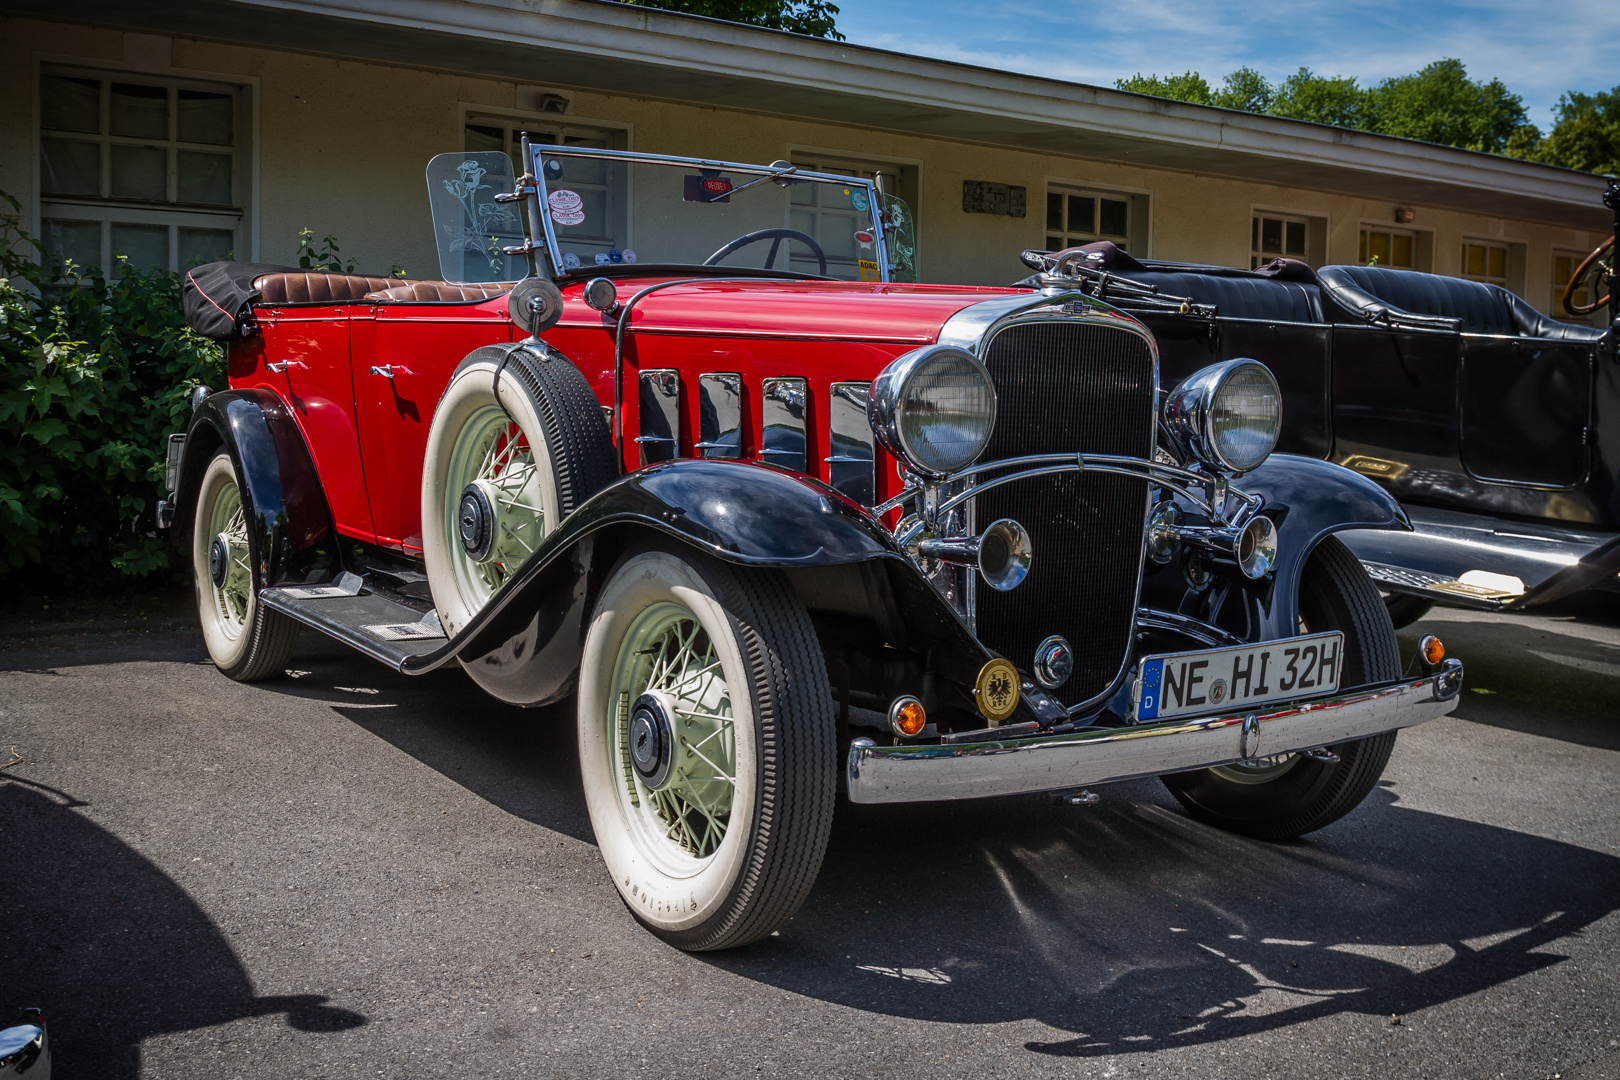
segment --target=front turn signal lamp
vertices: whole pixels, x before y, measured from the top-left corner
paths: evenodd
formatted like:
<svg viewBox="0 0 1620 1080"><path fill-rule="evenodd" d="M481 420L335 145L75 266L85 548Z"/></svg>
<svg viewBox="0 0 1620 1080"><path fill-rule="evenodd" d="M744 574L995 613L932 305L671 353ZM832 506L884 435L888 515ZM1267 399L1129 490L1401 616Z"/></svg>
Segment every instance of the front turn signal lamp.
<svg viewBox="0 0 1620 1080"><path fill-rule="evenodd" d="M927 722L925 709L917 698L909 696L900 696L892 702L888 712L889 725L894 734L903 738L913 738L921 733Z"/></svg>
<svg viewBox="0 0 1620 1080"><path fill-rule="evenodd" d="M1431 669L1437 669L1446 656L1446 649L1441 639L1434 635L1430 634L1422 637L1419 642L1419 655L1425 666Z"/></svg>

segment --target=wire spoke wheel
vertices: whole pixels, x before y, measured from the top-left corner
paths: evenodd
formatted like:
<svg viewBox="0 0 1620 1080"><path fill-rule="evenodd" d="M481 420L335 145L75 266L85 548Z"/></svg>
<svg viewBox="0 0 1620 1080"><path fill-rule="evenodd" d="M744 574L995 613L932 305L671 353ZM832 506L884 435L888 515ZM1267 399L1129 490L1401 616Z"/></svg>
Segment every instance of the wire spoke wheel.
<svg viewBox="0 0 1620 1080"><path fill-rule="evenodd" d="M456 521L466 487L476 484L484 494L492 515L488 553L481 560L460 544L450 546L449 553L463 597L474 610L482 606L538 547L548 531L541 472L528 435L500 407L488 406L477 411L462 428L453 445L444 490L446 519Z"/></svg>
<svg viewBox="0 0 1620 1080"><path fill-rule="evenodd" d="M257 521L239 483L230 454L221 451L209 462L197 490L196 512L192 520L192 565L199 619L210 657L225 675L239 681L255 681L281 674L296 640L297 624L257 602L256 544L252 530Z"/></svg>
<svg viewBox="0 0 1620 1080"><path fill-rule="evenodd" d="M694 551L653 549L628 553L610 574L595 603L581 661L577 700L580 764L586 803L601 854L616 888L634 916L663 939L683 949L706 950L739 946L766 936L791 917L813 885L830 830L835 791L835 725L824 660L814 629L789 580L777 570L737 570Z"/></svg>
<svg viewBox="0 0 1620 1080"><path fill-rule="evenodd" d="M676 603L651 606L637 618L624 639L614 677L614 761L624 801L623 809L648 857L675 874L691 871L696 863L714 856L727 832L736 791L736 731L730 692L714 643L694 616ZM663 782L650 786L632 763L631 704L652 695L663 703L669 734L671 760Z"/></svg>

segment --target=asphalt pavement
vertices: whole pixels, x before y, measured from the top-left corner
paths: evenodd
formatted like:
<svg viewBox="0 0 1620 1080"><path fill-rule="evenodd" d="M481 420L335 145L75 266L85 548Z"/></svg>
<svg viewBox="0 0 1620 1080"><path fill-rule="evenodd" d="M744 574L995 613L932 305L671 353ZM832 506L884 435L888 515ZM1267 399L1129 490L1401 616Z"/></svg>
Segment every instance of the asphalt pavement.
<svg viewBox="0 0 1620 1080"><path fill-rule="evenodd" d="M682 955L641 930L622 906L598 859L579 788L570 706L526 711L495 704L455 670L411 680L308 634L284 679L248 687L225 680L209 663L181 596L110 604L16 601L1 618L0 866L0 1011L40 1004L50 1021L58 1080L148 1077L1139 1077L1620 1078L1620 615L1591 612L1525 619L1438 611L1401 638L1433 630L1469 668L1456 714L1402 734L1381 786L1349 818L1299 841L1270 845L1193 823L1155 780L1102 787L1099 806L1070 809L1036 796L909 807L840 807L820 881L799 915L774 938L731 954Z"/></svg>

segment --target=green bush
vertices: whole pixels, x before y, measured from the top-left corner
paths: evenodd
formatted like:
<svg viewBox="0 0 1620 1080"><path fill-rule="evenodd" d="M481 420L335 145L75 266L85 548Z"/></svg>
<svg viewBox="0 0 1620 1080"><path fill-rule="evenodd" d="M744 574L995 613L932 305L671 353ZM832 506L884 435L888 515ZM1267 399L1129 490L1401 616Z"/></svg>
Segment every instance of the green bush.
<svg viewBox="0 0 1620 1080"><path fill-rule="evenodd" d="M0 375L0 578L8 591L86 593L169 577L181 562L154 528L153 509L162 494L165 437L183 429L190 415L189 394L198 384L225 385L225 363L222 348L191 331L183 318L180 275L166 272L136 272L122 257L112 276L68 266L60 273L47 273L34 259L40 245L22 230L17 201L0 191Z"/></svg>

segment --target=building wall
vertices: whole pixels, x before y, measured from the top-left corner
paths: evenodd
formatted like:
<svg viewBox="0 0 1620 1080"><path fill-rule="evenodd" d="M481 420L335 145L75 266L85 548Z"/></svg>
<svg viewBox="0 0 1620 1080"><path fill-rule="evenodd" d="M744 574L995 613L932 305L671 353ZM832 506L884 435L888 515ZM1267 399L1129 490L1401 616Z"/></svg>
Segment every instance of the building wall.
<svg viewBox="0 0 1620 1080"><path fill-rule="evenodd" d="M237 82L249 86L253 103L251 257L272 263L293 260L300 228L337 236L343 253L374 273L398 263L414 276L437 276L422 169L433 154L459 148L466 106L515 112L535 91L508 83L264 49L9 18L0 23L0 163L0 188L21 200L27 220L38 227L35 170L38 75L40 63L70 63ZM1145 195L1150 214L1132 250L1159 258L1247 266L1253 208L1290 211L1324 220L1325 262L1356 262L1362 223L1393 225L1392 204L1333 193L1033 153L665 102L609 96L559 87L573 96L567 120L627 125L630 144L636 150L765 162L801 146L918 167L919 259L924 280L1001 284L1025 275L1018 251L1045 246L1044 195L1053 182ZM1529 221L1496 219L1416 204L1413 228L1432 232L1434 272L1458 274L1466 237L1523 244L1522 289L1527 300L1550 311L1553 249L1585 252L1602 236ZM962 182L970 178L1025 186L1029 211L1023 219L962 212Z"/></svg>

